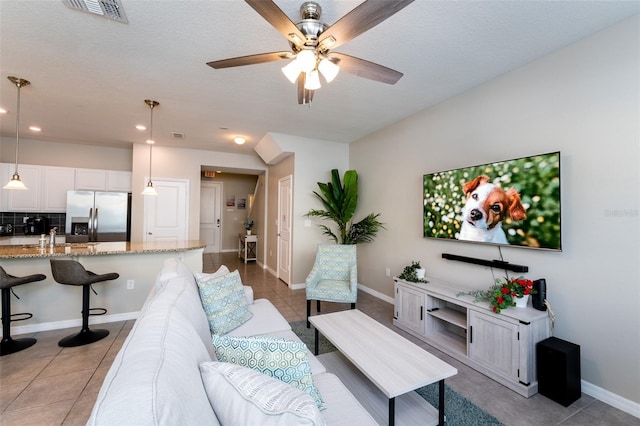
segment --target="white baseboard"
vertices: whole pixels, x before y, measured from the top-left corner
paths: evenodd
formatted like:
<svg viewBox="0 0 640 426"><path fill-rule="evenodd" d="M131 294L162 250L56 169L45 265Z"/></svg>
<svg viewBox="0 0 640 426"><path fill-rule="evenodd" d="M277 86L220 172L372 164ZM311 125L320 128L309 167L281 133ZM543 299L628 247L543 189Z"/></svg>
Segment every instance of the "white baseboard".
<svg viewBox="0 0 640 426"><path fill-rule="evenodd" d="M581 391L603 402L629 414L638 418L640 418L640 404L613 393L583 380L581 380Z"/></svg>
<svg viewBox="0 0 640 426"><path fill-rule="evenodd" d="M364 292L370 294L375 297L381 300L391 304L394 304L395 302L394 298L388 296L384 294L370 288L362 285L363 284L358 284L358 288Z"/></svg>
<svg viewBox="0 0 640 426"><path fill-rule="evenodd" d="M62 329L82 326L82 318L77 319L58 321L12 327L11 328L11 335L18 335L33 333L52 330ZM89 323L92 324L100 324L107 323L130 320L134 320L138 318L140 311L124 313L119 314L103 315L91 317Z"/></svg>

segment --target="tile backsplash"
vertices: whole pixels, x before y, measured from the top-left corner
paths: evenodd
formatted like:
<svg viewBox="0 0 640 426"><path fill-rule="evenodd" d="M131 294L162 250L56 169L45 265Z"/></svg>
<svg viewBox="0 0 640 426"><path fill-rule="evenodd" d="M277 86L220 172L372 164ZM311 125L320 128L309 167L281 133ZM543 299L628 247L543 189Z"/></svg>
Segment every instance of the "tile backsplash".
<svg viewBox="0 0 640 426"><path fill-rule="evenodd" d="M50 228L57 227L57 234L65 234L66 213L45 213L23 212L0 212L0 224L12 224L14 235L19 236L24 235L24 225L25 227L24 218L27 217L47 217L49 220L49 224Z"/></svg>

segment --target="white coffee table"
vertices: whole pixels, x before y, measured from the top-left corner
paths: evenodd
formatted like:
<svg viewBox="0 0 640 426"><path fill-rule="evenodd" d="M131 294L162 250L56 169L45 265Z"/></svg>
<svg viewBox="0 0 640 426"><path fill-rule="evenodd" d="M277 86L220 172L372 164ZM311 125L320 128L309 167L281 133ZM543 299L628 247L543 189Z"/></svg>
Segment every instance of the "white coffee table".
<svg viewBox="0 0 640 426"><path fill-rule="evenodd" d="M318 332L322 333L352 364L388 398L388 425L395 425L395 398L432 383L439 382L439 400L438 425L444 425L444 380L458 373L457 369L421 348L358 310L355 309L309 317L310 322L315 328L315 354L318 352Z"/></svg>

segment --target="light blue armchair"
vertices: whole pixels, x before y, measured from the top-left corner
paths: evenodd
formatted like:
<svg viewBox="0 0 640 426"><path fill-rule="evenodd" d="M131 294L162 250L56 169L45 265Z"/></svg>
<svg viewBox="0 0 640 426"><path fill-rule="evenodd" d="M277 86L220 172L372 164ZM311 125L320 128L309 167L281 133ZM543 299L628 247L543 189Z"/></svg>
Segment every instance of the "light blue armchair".
<svg viewBox="0 0 640 426"><path fill-rule="evenodd" d="M357 260L356 245L320 244L317 249L315 263L306 280L307 320L307 328L310 327L309 319L312 299L317 301L317 312L320 312L320 301L351 303L351 309L355 309L355 305L357 298Z"/></svg>

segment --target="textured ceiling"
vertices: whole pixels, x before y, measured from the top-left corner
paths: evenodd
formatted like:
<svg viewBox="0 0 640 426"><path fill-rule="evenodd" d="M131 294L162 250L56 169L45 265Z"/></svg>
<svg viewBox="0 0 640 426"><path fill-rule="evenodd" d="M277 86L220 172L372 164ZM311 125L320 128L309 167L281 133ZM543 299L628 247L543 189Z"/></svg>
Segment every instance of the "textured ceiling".
<svg viewBox="0 0 640 426"><path fill-rule="evenodd" d="M154 112L154 139L160 144L248 154L267 131L348 143L518 67L640 12L640 1L417 1L377 26L335 50L387 66L405 74L396 85L388 85L343 73L317 91L310 107L297 105L296 88L280 73L281 62L215 70L205 65L207 61L288 49L288 42L244 1L162 1L122 0L129 24L70 9L59 0L0 0L0 105L10 111L1 116L1 136L15 136L15 115L16 89L6 77L12 75L28 79L32 85L22 89L21 133L23 138L93 144L126 145L145 142L147 134L134 129L136 124L149 124L149 110L143 99L150 98L161 102ZM330 24L358 5L359 1L321 1L324 22ZM275 1L293 21L298 21L301 1ZM249 142L239 147L230 140L237 135L245 136ZM31 123L44 129L37 135L26 130ZM184 139L173 138L172 132L184 133Z"/></svg>

